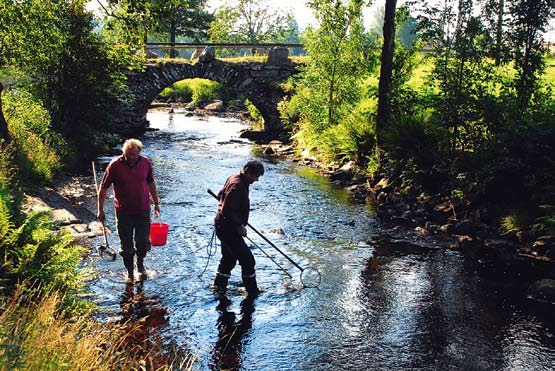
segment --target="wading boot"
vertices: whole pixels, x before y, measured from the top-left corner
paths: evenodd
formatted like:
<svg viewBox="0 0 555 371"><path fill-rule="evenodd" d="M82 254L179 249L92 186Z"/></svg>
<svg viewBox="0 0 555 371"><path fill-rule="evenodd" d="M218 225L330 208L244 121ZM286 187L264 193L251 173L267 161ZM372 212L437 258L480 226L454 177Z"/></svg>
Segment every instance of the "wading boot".
<svg viewBox="0 0 555 371"><path fill-rule="evenodd" d="M134 281L134 271L133 256L123 256L123 261L128 273L128 278L126 279L126 283L133 283Z"/></svg>
<svg viewBox="0 0 555 371"><path fill-rule="evenodd" d="M216 276L213 285L216 292L219 293L225 293L229 277L229 275L223 274L217 271Z"/></svg>
<svg viewBox="0 0 555 371"><path fill-rule="evenodd" d="M247 296L252 297L253 297L257 296L260 292L260 290L257 285L256 277L254 274L251 276L242 276L244 286L247 292Z"/></svg>
<svg viewBox="0 0 555 371"><path fill-rule="evenodd" d="M141 280L142 280L147 278L147 274L146 270L144 266L144 258L142 257L137 257L137 269L139 273Z"/></svg>

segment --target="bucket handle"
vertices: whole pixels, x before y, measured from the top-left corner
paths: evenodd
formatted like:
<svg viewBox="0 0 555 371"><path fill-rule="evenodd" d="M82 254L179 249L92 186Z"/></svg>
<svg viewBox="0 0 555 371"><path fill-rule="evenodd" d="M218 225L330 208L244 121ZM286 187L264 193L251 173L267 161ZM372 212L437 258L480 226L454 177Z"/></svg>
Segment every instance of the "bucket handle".
<svg viewBox="0 0 555 371"><path fill-rule="evenodd" d="M159 215L153 214L151 221L151 223L163 223L161 216L161 213L157 214ZM159 218L159 220L157 221L154 219Z"/></svg>

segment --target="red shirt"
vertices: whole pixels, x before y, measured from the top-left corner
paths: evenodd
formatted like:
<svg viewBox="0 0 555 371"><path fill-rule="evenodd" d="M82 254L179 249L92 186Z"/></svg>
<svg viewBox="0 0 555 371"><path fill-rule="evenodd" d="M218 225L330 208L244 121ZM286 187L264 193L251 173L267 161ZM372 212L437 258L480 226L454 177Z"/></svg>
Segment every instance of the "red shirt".
<svg viewBox="0 0 555 371"><path fill-rule="evenodd" d="M249 186L243 174L239 173L228 178L224 186L218 195L220 200L218 211L216 215L216 220L223 220L237 226L242 225L247 225L248 221L250 205L249 196Z"/></svg>
<svg viewBox="0 0 555 371"><path fill-rule="evenodd" d="M152 166L147 157L140 156L134 166L130 166L124 158L121 156L112 160L107 167L104 174L100 185L105 188L109 188L113 183L114 187L114 203L116 211L128 215L146 212L150 210L150 194L148 184L154 181Z"/></svg>

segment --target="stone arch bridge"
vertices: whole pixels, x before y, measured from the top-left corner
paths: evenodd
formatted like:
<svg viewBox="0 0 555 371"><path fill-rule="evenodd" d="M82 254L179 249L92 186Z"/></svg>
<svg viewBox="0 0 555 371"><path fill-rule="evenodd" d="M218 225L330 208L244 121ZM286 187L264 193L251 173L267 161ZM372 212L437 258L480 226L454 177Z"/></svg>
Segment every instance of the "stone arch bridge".
<svg viewBox="0 0 555 371"><path fill-rule="evenodd" d="M288 58L277 63L267 62L244 62L234 63L213 59L209 61L198 61L194 64L178 61L147 63L143 72L127 72L127 86L131 96L126 105L114 121L118 132L127 135L143 134L147 129L149 124L146 117L149 106L162 90L180 80L194 78L203 78L213 80L231 88L245 95L260 111L264 120L264 134L270 135L277 134L283 130L277 106L286 94L279 84L297 72L298 65L292 62Z"/></svg>

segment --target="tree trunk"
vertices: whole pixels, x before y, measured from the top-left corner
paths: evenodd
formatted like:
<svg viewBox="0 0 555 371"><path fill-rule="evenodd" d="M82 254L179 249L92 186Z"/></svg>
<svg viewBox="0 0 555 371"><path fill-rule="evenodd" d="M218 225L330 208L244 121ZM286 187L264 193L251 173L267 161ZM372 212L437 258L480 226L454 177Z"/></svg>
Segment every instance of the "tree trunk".
<svg viewBox="0 0 555 371"><path fill-rule="evenodd" d="M177 50L175 49L176 35L176 25L175 21L172 20L170 24L170 41L171 45L170 54L170 58L172 58L172 59L177 57Z"/></svg>
<svg viewBox="0 0 555 371"><path fill-rule="evenodd" d="M0 139L9 140L7 123L4 117L2 107L2 99L1 99L3 88L2 84L0 82Z"/></svg>
<svg viewBox="0 0 555 371"><path fill-rule="evenodd" d="M393 58L394 48L396 0L386 0L385 7L383 34L383 43L381 57L380 77L379 81L378 106L376 128L376 142L378 161L380 161L380 154L382 145L381 138L384 131L389 125L391 118L391 100L392 80Z"/></svg>
<svg viewBox="0 0 555 371"><path fill-rule="evenodd" d="M504 0L499 0L498 20L497 24L496 35L496 48L495 63L497 67L501 64L502 52L502 39L504 11Z"/></svg>

